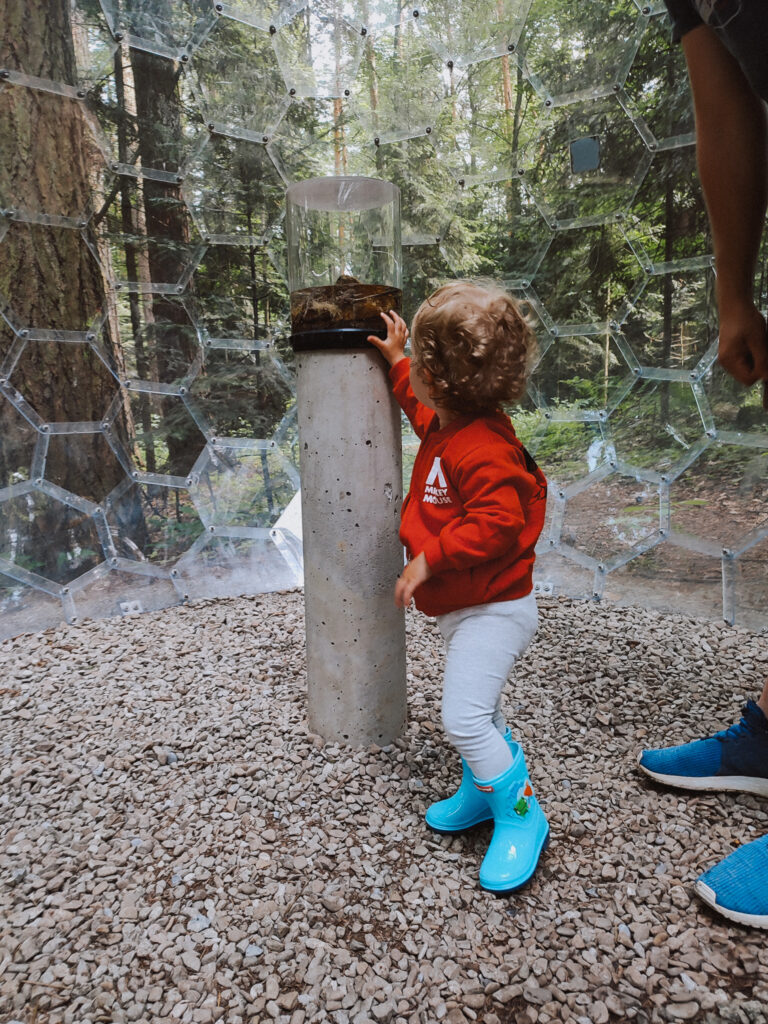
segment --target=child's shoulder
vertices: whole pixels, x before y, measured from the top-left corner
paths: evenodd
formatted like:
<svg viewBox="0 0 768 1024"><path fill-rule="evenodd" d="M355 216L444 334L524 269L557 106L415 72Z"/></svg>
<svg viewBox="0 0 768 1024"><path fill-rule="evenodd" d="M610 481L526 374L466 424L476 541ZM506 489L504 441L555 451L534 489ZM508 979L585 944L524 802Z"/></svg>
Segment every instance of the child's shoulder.
<svg viewBox="0 0 768 1024"><path fill-rule="evenodd" d="M453 437L451 446L457 454L466 454L473 450L486 451L490 448L513 448L517 451L521 450L522 446L516 435L512 421L503 411L470 418Z"/></svg>

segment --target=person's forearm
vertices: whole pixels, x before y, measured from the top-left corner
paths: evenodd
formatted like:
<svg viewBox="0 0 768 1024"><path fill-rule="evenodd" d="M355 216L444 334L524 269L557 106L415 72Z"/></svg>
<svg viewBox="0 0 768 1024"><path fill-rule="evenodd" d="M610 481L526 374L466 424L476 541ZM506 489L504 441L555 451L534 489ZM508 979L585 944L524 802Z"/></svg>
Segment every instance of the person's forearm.
<svg viewBox="0 0 768 1024"><path fill-rule="evenodd" d="M698 166L712 231L717 277L717 294L721 320L730 308L752 304L754 272L763 228L768 190L768 158L765 105L750 87L738 64L708 26L700 26L682 37L690 76L695 108Z"/></svg>

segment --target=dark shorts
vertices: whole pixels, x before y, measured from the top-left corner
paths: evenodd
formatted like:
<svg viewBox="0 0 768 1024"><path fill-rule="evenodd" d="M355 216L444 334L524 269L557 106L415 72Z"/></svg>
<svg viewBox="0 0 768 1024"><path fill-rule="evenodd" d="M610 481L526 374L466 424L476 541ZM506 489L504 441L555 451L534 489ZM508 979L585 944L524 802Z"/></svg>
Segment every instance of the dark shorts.
<svg viewBox="0 0 768 1024"><path fill-rule="evenodd" d="M756 93L768 102L768 2L764 0L665 0L673 25L673 39L677 41L690 30L704 23L714 30L725 46L736 59Z"/></svg>

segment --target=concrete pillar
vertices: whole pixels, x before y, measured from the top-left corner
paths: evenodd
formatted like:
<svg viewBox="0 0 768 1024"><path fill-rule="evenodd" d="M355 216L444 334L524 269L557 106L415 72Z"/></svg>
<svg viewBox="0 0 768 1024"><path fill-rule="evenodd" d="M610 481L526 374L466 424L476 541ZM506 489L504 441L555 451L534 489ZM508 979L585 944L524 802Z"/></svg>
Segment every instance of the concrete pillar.
<svg viewBox="0 0 768 1024"><path fill-rule="evenodd" d="M406 718L405 624L403 611L394 607L393 588L403 565L403 552L397 534L402 496L401 413L392 396L383 359L372 348L346 351L314 351L297 354L298 384L297 392L302 492L309 728L330 742L386 745L400 734Z"/></svg>

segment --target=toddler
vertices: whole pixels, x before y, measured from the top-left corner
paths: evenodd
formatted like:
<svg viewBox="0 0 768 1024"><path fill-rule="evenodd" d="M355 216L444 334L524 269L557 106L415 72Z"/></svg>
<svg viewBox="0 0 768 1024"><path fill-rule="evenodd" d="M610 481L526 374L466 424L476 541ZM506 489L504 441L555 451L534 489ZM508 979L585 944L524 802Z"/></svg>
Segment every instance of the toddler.
<svg viewBox="0 0 768 1024"><path fill-rule="evenodd" d="M395 587L395 604L406 608L414 598L417 609L436 618L447 648L441 718L447 735L462 757L463 774L457 793L427 808L426 823L440 833L458 833L493 817L494 835L480 869L480 886L500 894L520 888L532 875L549 835L548 823L534 795L521 746L513 740L501 713L501 694L511 669L530 643L537 626L537 610L532 588L534 548L544 523L547 485L544 475L517 438L509 417L500 410L500 403L521 397L535 339L515 300L500 288L458 280L439 289L421 305L412 323L412 358L404 357L409 328L397 313L382 314L387 326L387 338L368 337L388 361L394 393L420 439L409 491L402 508L400 534L409 560Z"/></svg>

